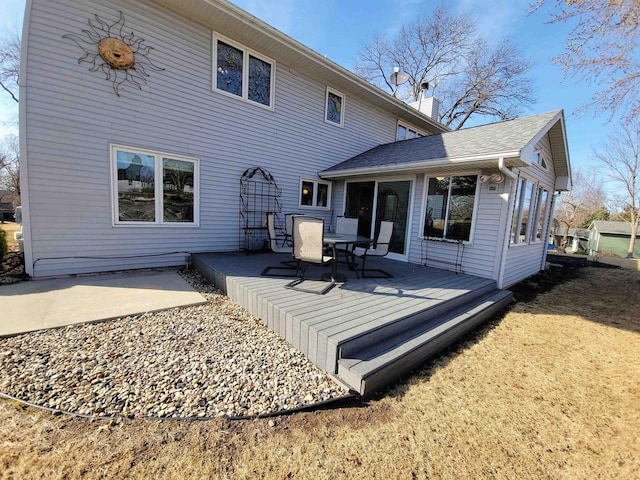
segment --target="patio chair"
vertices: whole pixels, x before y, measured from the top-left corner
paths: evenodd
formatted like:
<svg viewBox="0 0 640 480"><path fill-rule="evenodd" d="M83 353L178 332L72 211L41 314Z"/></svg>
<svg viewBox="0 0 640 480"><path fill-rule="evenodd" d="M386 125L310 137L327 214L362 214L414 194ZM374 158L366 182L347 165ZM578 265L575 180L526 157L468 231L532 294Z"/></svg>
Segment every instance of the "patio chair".
<svg viewBox="0 0 640 480"><path fill-rule="evenodd" d="M341 216L336 217L336 234L358 235L358 228L359 218L352 218ZM354 259L353 252L353 245L338 245L336 248L336 259L337 261L340 255L344 255L347 263L350 269L353 270Z"/></svg>
<svg viewBox="0 0 640 480"><path fill-rule="evenodd" d="M267 228L269 240L269 245L272 252L277 253L293 254L293 250L291 246L278 245L278 241L275 229L275 213L267 213ZM261 273L262 276L297 276L296 273L292 274L292 270L296 269L297 267L293 260L287 260L280 263L286 266L282 267L278 266L267 266ZM288 271L288 273L273 273L272 270L279 271Z"/></svg>
<svg viewBox="0 0 640 480"><path fill-rule="evenodd" d="M284 286L290 289L309 293L320 294L326 294L336 283L332 276L328 285L319 291L318 290L304 289L299 286L305 279L306 271L310 264L325 265L329 264L334 261L333 257L324 254L323 236L324 234L324 220L305 216L293 216L293 223L292 237L293 241L293 255L297 263L296 275L300 277Z"/></svg>
<svg viewBox="0 0 640 480"><path fill-rule="evenodd" d="M285 213L285 221L284 240L283 245L285 244L291 246L292 244L293 217L298 216L304 216L304 213Z"/></svg>
<svg viewBox="0 0 640 480"><path fill-rule="evenodd" d="M356 267L355 271L358 278L392 278L394 276L383 270L377 269L366 269L365 266L366 259L369 257L385 257L389 252L390 243L392 235L394 223L390 221L382 221L376 242L371 244L367 248L356 247L353 252L354 255L362 259L362 266L360 270L361 276L358 273L358 268ZM379 275L367 275L367 273L377 272Z"/></svg>

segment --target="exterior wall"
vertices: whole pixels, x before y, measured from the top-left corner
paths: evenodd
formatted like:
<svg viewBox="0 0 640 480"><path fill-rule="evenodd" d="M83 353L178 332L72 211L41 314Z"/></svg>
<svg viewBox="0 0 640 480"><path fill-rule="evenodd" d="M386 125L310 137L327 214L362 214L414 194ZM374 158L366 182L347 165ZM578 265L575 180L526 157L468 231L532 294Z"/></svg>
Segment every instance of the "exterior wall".
<svg viewBox="0 0 640 480"><path fill-rule="evenodd" d="M541 241L524 244L509 244L506 250L504 266L498 284L501 289L514 284L540 271L544 266L547 250L547 241L550 221L553 211L552 205L555 177L549 140L549 136L547 134L536 146L536 150L540 150L546 159L547 170L537 165L532 165L517 171L519 178L524 178L532 182L538 187L542 187L549 191L549 201L546 213L545 225ZM515 204L514 199L517 182L513 180L510 184L510 193L509 212L507 226L508 232L511 227ZM509 241L507 236L505 241Z"/></svg>
<svg viewBox="0 0 640 480"><path fill-rule="evenodd" d="M40 276L180 264L185 255L163 256L170 252L232 251L239 249L239 179L245 169L260 165L271 172L282 190L283 211L297 211L300 177L316 178L317 172L381 143L395 140L397 118L352 96L346 96L344 129L324 122L326 86L276 61L274 111L261 108L212 90L212 30L175 15L145 1L32 0L29 25L24 104L26 124L23 128L28 162L31 255L27 254L27 269L35 263L34 276ZM198 158L200 163L200 226L113 227L109 144L116 144ZM101 71L90 72L86 63L78 64L83 51L63 34L80 34L95 14L113 24L121 11L125 14L126 31L132 31L152 47L151 59L166 70L153 72L141 91L129 84L124 84L119 98ZM333 210L306 211L317 216L332 217ZM268 57L273 55L256 45L244 45ZM333 198L343 200L339 186L333 190ZM112 260L79 258L113 256ZM136 258L139 254L160 256Z"/></svg>

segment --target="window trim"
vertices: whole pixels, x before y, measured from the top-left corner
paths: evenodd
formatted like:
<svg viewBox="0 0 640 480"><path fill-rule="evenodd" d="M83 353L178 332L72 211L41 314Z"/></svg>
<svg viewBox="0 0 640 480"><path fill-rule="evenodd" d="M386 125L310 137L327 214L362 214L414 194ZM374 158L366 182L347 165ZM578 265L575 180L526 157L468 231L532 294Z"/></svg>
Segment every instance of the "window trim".
<svg viewBox="0 0 640 480"><path fill-rule="evenodd" d="M472 215L472 220L470 228L469 240L462 240L462 244L472 246L474 238L477 219L480 196L481 183L479 179L481 172L477 171L471 171L469 172L456 172L456 174L447 173L435 174L428 173L424 176L420 224L419 239L437 241L448 243L458 243L458 240L442 237L433 237L424 235L424 227L426 219L426 212L428 195L429 179L433 178L444 177L476 176L476 189L474 193L474 205ZM447 203L447 209L445 217L445 226L449 216L449 195Z"/></svg>
<svg viewBox="0 0 640 480"><path fill-rule="evenodd" d="M272 59L224 36L212 30L212 91L220 93L228 97L234 98L270 111L275 110L275 86L276 62ZM221 41L243 52L242 77L242 95L238 96L217 87L217 41ZM265 105L248 98L249 80L249 55L271 65L270 90L269 105Z"/></svg>
<svg viewBox="0 0 640 480"><path fill-rule="evenodd" d="M428 136L427 132L426 132L400 120L397 120L396 127L395 141L399 141L410 140L409 138L402 139L402 140L398 138L398 133L399 127L404 127L408 133L409 130L416 132L416 137L412 138L418 138Z"/></svg>
<svg viewBox="0 0 640 480"><path fill-rule="evenodd" d="M537 166L544 170L548 170L548 166L544 155L542 150L540 149L535 149L533 153L532 160L532 164ZM537 163L535 160L535 156L538 155L538 159Z"/></svg>
<svg viewBox="0 0 640 480"><path fill-rule="evenodd" d="M536 193L535 222L532 226L530 234L530 244L535 244L545 242L547 241L544 234L547 228L547 221L546 214L548 211L548 207L550 195L550 191L538 182ZM539 240L537 237L537 226L542 219L541 232L541 236ZM542 202L542 198L545 191L547 197L545 201L545 207L544 212L541 212ZM541 219L541 213L544 213L545 217Z"/></svg>
<svg viewBox="0 0 640 480"><path fill-rule="evenodd" d="M346 111L346 96L342 93L336 90L331 87L327 86L325 94L325 113L324 117L325 123L327 123L340 128L344 128L344 122ZM341 98L341 110L340 121L341 122L337 123L328 119L328 111L329 95L330 93Z"/></svg>
<svg viewBox="0 0 640 480"><path fill-rule="evenodd" d="M298 193L298 207L302 209L311 209L324 210L329 211L331 208L332 182L319 179L313 179L306 177L300 177ZM303 182L313 183L314 192L313 203L312 205L302 205L302 194ZM326 185L328 186L327 195L327 206L317 206L318 187L319 184Z"/></svg>
<svg viewBox="0 0 640 480"><path fill-rule="evenodd" d="M191 228L200 226L200 181L199 174L200 162L198 158L176 154L118 144L110 144L109 163L110 161L111 193L112 226L117 228L124 227L149 227L153 228L164 227L174 228L179 227ZM118 150L150 156L154 156L154 173L155 221L151 222L133 221L119 221L117 153ZM163 167L162 162L164 157L176 160L194 163L194 203L193 222L163 222L163 181L158 181L158 174L162 178Z"/></svg>

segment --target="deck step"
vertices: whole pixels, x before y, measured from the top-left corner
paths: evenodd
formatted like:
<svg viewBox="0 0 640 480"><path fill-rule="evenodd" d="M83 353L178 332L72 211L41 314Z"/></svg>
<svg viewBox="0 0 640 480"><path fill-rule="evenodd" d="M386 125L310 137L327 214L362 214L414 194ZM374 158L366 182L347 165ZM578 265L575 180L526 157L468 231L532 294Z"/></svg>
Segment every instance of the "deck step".
<svg viewBox="0 0 640 480"><path fill-rule="evenodd" d="M456 307L446 312L438 323L431 322L414 325L410 328L385 338L376 338L376 341L364 346L361 342L358 350L351 350L345 356L341 350L341 357L338 361L338 377L362 395L370 394L394 380L453 343L463 335L508 305L512 300L512 292L495 289Z"/></svg>
<svg viewBox="0 0 640 480"><path fill-rule="evenodd" d="M338 342L339 351L338 358L351 357L354 352L358 352L371 345L386 342L398 334L402 336L408 331L424 328L427 323L431 327L437 326L448 318L450 312L455 311L462 307L465 311L477 301L496 291L496 282L487 280L483 286L475 286L464 293L455 292L452 297L437 303L427 308L418 310L414 313L389 320L383 317L376 322L369 322L360 329L354 329L344 332Z"/></svg>

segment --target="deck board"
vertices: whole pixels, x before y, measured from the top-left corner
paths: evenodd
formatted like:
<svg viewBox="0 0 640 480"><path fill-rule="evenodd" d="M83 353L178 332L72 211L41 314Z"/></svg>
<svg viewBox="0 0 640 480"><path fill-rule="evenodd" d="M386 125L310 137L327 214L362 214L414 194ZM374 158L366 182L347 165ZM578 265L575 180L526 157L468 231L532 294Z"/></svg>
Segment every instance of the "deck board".
<svg viewBox="0 0 640 480"><path fill-rule="evenodd" d="M337 373L340 345L349 340L404 319L428 319L428 310L441 311L449 301L453 305L466 295L496 285L492 280L443 270L384 259L371 259L370 268L380 268L394 274L392 279L359 279L341 263L340 271L347 274L347 281L338 284L325 295L319 295L286 289L285 285L291 281L292 277L260 276L265 266L278 266L287 256L272 254L206 253L193 255L193 264L232 299L245 308L321 368L331 373ZM316 279L329 269L312 266L307 273L307 278Z"/></svg>

